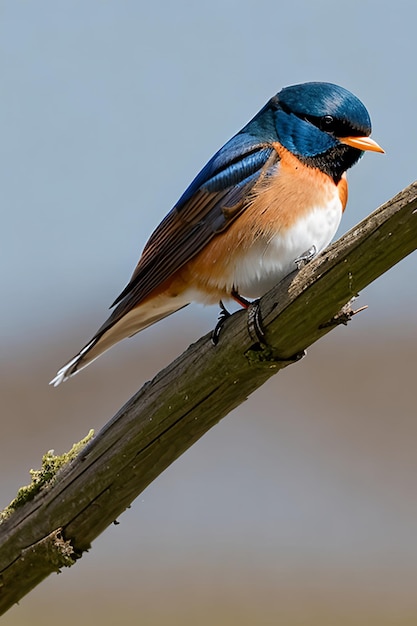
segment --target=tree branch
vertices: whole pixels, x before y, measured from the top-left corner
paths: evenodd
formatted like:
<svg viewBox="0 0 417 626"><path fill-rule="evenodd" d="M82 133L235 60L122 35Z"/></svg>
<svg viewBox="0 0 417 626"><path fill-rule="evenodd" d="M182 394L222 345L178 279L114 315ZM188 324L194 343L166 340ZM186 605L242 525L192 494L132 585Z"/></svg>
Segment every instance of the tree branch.
<svg viewBox="0 0 417 626"><path fill-rule="evenodd" d="M298 354L338 324L347 322L354 313L349 304L358 292L417 248L417 181L367 218L298 272L288 277L261 299L259 311L265 333L264 342L256 341L245 310L238 312L226 321L217 346L213 346L208 335L200 339L138 391L106 426L90 441L74 459L68 461L33 494L6 510L0 529L0 614L4 612L53 571L71 564L89 548L92 541L167 467L216 423L244 400L274 374L296 360Z"/></svg>

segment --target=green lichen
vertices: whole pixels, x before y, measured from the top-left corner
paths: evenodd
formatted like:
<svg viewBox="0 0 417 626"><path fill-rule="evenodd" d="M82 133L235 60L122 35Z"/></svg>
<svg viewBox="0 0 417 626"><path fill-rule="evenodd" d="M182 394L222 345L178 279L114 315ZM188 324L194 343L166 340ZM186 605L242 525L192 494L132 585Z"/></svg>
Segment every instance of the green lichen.
<svg viewBox="0 0 417 626"><path fill-rule="evenodd" d="M276 361L276 359L271 348L269 346L262 344L257 344L245 352L245 356L251 365L265 363L270 363Z"/></svg>
<svg viewBox="0 0 417 626"><path fill-rule="evenodd" d="M16 496L8 506L4 510L0 512L0 524L12 514L17 509L27 502L33 499L38 492L46 485L51 486L55 479L57 472L63 467L73 460L93 437L94 431L90 430L86 437L79 442L74 444L69 451L61 455L55 455L53 450L48 451L42 458L42 464L40 470L29 470L32 480L31 484L21 487L18 491Z"/></svg>

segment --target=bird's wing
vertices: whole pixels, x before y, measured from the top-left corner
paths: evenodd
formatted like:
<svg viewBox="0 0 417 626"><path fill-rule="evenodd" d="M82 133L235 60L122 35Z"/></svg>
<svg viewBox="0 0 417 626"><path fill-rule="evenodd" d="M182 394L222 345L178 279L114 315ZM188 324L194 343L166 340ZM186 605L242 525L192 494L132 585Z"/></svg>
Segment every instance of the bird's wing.
<svg viewBox="0 0 417 626"><path fill-rule="evenodd" d="M210 160L197 176L174 207L168 214L150 237L129 283L113 304L118 306L111 317L117 312L117 318L123 316L127 311L136 306L156 288L195 255L217 234L227 228L230 224L245 208L245 201L257 182L272 172L279 158L270 143L261 143L251 136L244 133L235 136Z"/></svg>

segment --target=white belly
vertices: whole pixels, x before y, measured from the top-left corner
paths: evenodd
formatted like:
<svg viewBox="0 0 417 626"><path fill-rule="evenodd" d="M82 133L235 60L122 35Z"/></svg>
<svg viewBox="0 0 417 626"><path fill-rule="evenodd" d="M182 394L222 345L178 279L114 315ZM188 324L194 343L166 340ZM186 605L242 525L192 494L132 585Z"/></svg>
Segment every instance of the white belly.
<svg viewBox="0 0 417 626"><path fill-rule="evenodd" d="M314 245L318 253L325 248L332 240L340 223L342 212L342 207L339 197L335 195L334 199L328 204L326 208L320 207L313 208L306 216L299 220L283 234L276 234L269 241L261 237L256 240L251 248L236 260L233 270L233 284L238 293L249 298L258 298L269 290L287 275L297 269L295 261Z"/></svg>

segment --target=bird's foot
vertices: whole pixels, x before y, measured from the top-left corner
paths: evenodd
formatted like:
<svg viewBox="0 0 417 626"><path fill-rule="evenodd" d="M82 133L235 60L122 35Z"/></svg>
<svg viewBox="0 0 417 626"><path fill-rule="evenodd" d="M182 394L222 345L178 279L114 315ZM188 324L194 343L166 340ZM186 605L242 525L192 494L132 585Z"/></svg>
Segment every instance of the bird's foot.
<svg viewBox="0 0 417 626"><path fill-rule="evenodd" d="M259 299L250 304L248 308L247 326L249 335L251 339L254 343L251 349L246 352L247 358L252 362L285 363L293 363L298 361L304 357L306 353L303 350L287 358L283 358L275 356L275 350L267 342L261 316L260 305Z"/></svg>
<svg viewBox="0 0 417 626"><path fill-rule="evenodd" d="M317 253L317 249L315 245L313 245L306 251L304 253L294 260L294 262L296 265L298 270L299 270L305 265L309 262L315 257Z"/></svg>
<svg viewBox="0 0 417 626"><path fill-rule="evenodd" d="M226 308L221 299L219 303L220 308L220 312L219 314L217 323L211 335L211 340L213 345L217 345L223 324L224 324L225 320L229 318L231 314Z"/></svg>
<svg viewBox="0 0 417 626"><path fill-rule="evenodd" d="M220 299L219 305L221 310L218 317L218 321L212 333L211 338L213 345L217 345L221 331L223 325L226 319L232 315L226 308ZM241 296L234 288L231 293L232 298L244 309L248 309L252 302Z"/></svg>
<svg viewBox="0 0 417 626"><path fill-rule="evenodd" d="M231 295L236 302L243 308L248 309L252 302L241 296L234 288L231 293Z"/></svg>
<svg viewBox="0 0 417 626"><path fill-rule="evenodd" d="M249 335L254 342L254 343L258 343L261 345L266 345L266 340L261 317L260 311L259 298L251 303L247 310L248 310L247 323L248 331Z"/></svg>
<svg viewBox="0 0 417 626"><path fill-rule="evenodd" d="M305 351L300 352L287 358L276 357L273 349L267 342L261 316L260 307L260 299L250 302L247 301L247 325L248 333L254 344L245 354L249 361L258 363L262 362L275 363L293 363L298 361L305 356ZM212 344L216 346L219 340L220 334L224 323L231 315L224 305L222 301L219 302L220 310L217 324L212 332L211 337Z"/></svg>

